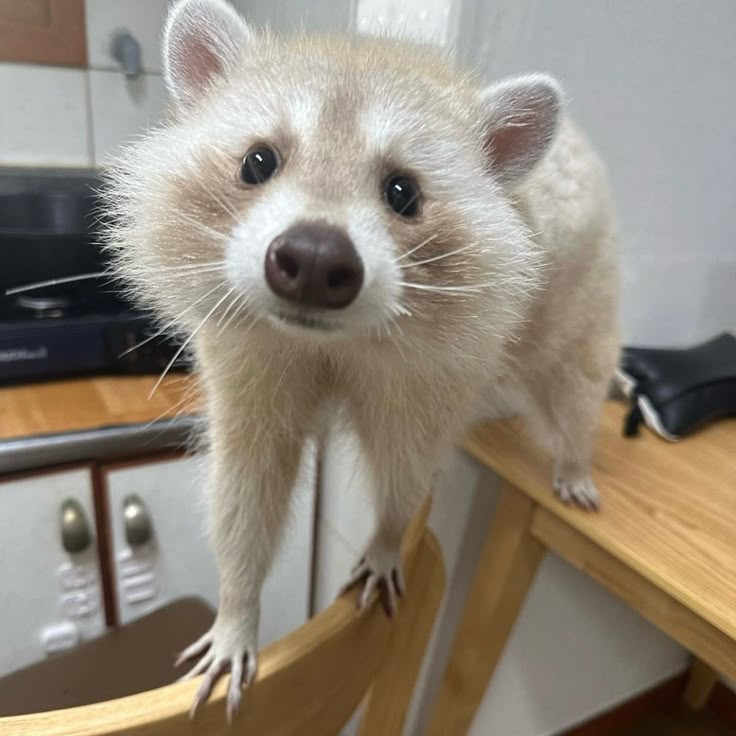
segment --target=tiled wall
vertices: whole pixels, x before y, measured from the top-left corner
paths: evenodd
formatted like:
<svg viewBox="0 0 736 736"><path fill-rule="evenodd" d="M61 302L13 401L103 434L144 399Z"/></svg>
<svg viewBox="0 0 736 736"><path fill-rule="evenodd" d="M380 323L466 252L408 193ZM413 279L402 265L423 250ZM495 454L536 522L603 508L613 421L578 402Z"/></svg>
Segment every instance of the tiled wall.
<svg viewBox="0 0 736 736"><path fill-rule="evenodd" d="M3 108L0 117L0 165L22 165L76 167L99 166L118 146L159 120L165 109L166 97L161 77L160 40L168 0L85 0L89 70L0 62L0 98ZM234 0L234 4L256 25L267 24L280 30L302 26L311 29L347 27L352 13L352 0L316 0L307 3L302 0ZM128 30L141 43L143 72L136 80L127 81L110 52L111 37L119 30Z"/></svg>
<svg viewBox="0 0 736 736"><path fill-rule="evenodd" d="M159 64L159 35L167 4L166 0L86 0L89 70L10 63L0 64L0 98L4 101L0 124L0 164L83 167L98 165L123 142L160 118L165 104ZM144 73L134 80L127 81L109 51L112 35L121 28L130 31L141 44Z"/></svg>

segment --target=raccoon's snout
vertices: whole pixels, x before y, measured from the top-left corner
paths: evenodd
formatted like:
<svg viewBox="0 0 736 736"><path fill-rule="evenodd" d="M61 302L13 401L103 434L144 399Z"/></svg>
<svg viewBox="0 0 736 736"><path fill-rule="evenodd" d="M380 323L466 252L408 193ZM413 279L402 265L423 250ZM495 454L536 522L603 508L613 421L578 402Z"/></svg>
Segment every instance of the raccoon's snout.
<svg viewBox="0 0 736 736"><path fill-rule="evenodd" d="M278 296L293 303L309 307L335 309L345 308L355 300L363 284L364 270L362 261L350 238L343 230L321 222L305 222L294 225L273 240L267 250L265 262L265 278L271 290Z"/></svg>

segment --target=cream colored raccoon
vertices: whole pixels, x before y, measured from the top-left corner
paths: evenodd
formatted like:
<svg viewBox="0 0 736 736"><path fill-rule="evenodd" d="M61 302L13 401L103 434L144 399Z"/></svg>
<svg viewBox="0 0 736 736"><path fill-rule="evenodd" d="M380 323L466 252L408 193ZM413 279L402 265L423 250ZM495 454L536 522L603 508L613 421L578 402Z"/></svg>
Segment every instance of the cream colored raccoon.
<svg viewBox="0 0 736 736"><path fill-rule="evenodd" d="M617 355L614 233L604 170L583 137L562 114L559 85L546 75L523 76L486 87L433 50L406 42L355 37L282 39L252 31L223 0L184 0L171 10L164 41L164 74L173 101L170 121L127 150L110 174L109 203L115 216L109 240L121 273L140 300L189 334L207 397L212 471L208 486L211 537L219 562L220 602L216 623L183 657L203 656L192 674L206 672L195 705L205 700L219 674L231 667L228 712L238 707L242 683L254 677L260 590L282 532L305 437L323 432L325 419L342 418L357 430L370 470L379 526L353 578L364 585L362 601L380 587L390 610L402 588L398 552L402 532L448 452L474 418L510 407L525 412L558 459L554 486L563 500L592 508L599 500L589 476L591 437Z"/></svg>

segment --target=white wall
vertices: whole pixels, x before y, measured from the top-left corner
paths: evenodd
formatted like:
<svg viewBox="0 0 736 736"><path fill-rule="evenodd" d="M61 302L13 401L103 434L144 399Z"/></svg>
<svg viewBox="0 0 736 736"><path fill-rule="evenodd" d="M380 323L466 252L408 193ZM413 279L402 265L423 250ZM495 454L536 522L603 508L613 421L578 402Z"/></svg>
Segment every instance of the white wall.
<svg viewBox="0 0 736 736"><path fill-rule="evenodd" d="M456 22L456 15L459 5L452 0L357 0L355 11L355 25L359 31L367 33L383 33L387 32L438 44L444 44L452 38Z"/></svg>
<svg viewBox="0 0 736 736"><path fill-rule="evenodd" d="M731 0L554 0L462 0L457 49L490 78L531 70L547 70L557 75L566 86L571 112L588 131L609 164L620 212L624 294L623 313L626 340L642 344L681 345L710 337L719 330L736 328L736 220L733 216L733 201L736 190L736 139L733 122L736 118L736 55L732 39L736 23L736 4Z"/></svg>
<svg viewBox="0 0 736 736"><path fill-rule="evenodd" d="M267 26L275 30L287 32L303 29L320 32L345 28L350 24L353 12L352 5L354 0L230 0L251 23L261 26Z"/></svg>

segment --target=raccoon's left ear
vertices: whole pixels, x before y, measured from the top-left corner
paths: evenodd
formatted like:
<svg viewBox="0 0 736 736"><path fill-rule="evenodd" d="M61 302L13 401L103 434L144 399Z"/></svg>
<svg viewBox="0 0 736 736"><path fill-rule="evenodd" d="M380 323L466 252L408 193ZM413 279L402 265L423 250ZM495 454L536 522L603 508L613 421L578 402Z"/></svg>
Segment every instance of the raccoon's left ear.
<svg viewBox="0 0 736 736"><path fill-rule="evenodd" d="M180 0L169 12L163 38L163 73L168 90L179 108L191 108L197 103L214 80L225 75L231 66L237 59L244 44L250 40L252 33L240 15L224 0Z"/></svg>
<svg viewBox="0 0 736 736"><path fill-rule="evenodd" d="M513 184L522 179L545 154L556 133L562 104L560 84L553 78L542 73L512 78L490 86L480 93L480 102L485 114L485 146L489 156L491 170L502 184Z"/></svg>

